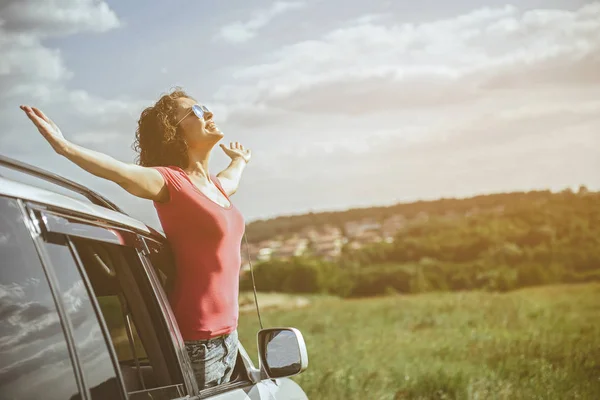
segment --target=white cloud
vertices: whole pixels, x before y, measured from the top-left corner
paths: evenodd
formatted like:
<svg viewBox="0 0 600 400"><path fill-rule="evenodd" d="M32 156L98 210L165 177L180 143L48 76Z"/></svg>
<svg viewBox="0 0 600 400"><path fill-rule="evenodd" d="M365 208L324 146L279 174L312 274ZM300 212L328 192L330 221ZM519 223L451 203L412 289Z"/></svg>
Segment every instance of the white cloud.
<svg viewBox="0 0 600 400"><path fill-rule="evenodd" d="M113 132L99 131L94 132L92 131L87 131L87 132L75 134L72 138L73 142L86 146L94 147L108 143L114 143L119 140L122 139L122 135L118 131Z"/></svg>
<svg viewBox="0 0 600 400"><path fill-rule="evenodd" d="M71 35L82 32L101 32L119 27L121 23L116 15L105 2L94 0L66 0L46 2L41 0L24 2L11 1L3 3L0 7L0 110L0 117L4 123L0 138L4 152L12 154L32 151L32 147L49 148L40 136L33 133L35 129L19 108L20 103L39 107L62 128L68 138L83 144L100 144L99 138L113 138L126 121L133 124L146 102L122 97L110 99L95 96L83 90L69 87L69 81L73 74L67 67L59 49L49 47L44 41L46 37ZM32 132L30 140L23 140L23 132Z"/></svg>
<svg viewBox="0 0 600 400"><path fill-rule="evenodd" d="M355 99L368 97L369 101L363 105L362 112L377 111L384 107L390 108L447 104L480 95L484 89L503 88L535 82L554 85L564 83L599 81L596 72L600 67L600 3L594 3L573 11L549 10L534 10L522 12L513 6L479 9L458 17L418 24L407 23L386 25L367 19L350 26L334 30L317 40L309 40L284 47L271 55L266 63L241 67L233 75L235 80L216 94L220 101L230 100L242 104L265 104L276 108L306 112L330 112L353 113Z"/></svg>
<svg viewBox="0 0 600 400"><path fill-rule="evenodd" d="M278 1L273 3L270 8L265 9L254 12L249 20L244 22L239 21L223 26L219 32L219 37L226 41L233 43L241 43L246 42L256 36L257 32L271 21L277 16L286 12L304 7L305 3L296 1L292 2L286 2Z"/></svg>
<svg viewBox="0 0 600 400"><path fill-rule="evenodd" d="M67 101L72 104L76 112L87 117L103 117L120 115L124 114L130 116L139 116L139 113L144 106L148 105L147 101L139 100L134 101L121 99L102 99L96 96L91 95L85 91L79 90L73 90L68 93Z"/></svg>
<svg viewBox="0 0 600 400"><path fill-rule="evenodd" d="M0 305L6 302L9 303L15 302L24 297L24 290L22 286L16 283L12 283L7 285L0 284ZM6 243L7 241L11 239L7 239Z"/></svg>
<svg viewBox="0 0 600 400"><path fill-rule="evenodd" d="M47 47L41 41L49 36L67 35L85 31L100 32L118 27L120 22L113 11L109 9L106 3L92 0L68 1L17 1L7 1L0 6L0 53L4 56L0 60L0 99L5 105L19 98L27 98L31 101L40 102L47 102L65 90L65 84L73 73L66 68L59 50Z"/></svg>
<svg viewBox="0 0 600 400"><path fill-rule="evenodd" d="M64 82L72 75L66 68L61 58L59 50L47 48L41 45L39 37L31 34L18 34L3 31L0 26L0 53L4 54L0 61L0 99L4 100L3 105L8 99L21 95L29 95L41 100L47 98L51 86Z"/></svg>
<svg viewBox="0 0 600 400"><path fill-rule="evenodd" d="M12 32L23 32L28 34L32 33L39 36L51 36L72 34L85 31L96 32L103 32L118 27L120 22L117 16L109 7L106 2L97 0L29 0L25 1L9 0L0 5L0 20L5 31Z"/></svg>

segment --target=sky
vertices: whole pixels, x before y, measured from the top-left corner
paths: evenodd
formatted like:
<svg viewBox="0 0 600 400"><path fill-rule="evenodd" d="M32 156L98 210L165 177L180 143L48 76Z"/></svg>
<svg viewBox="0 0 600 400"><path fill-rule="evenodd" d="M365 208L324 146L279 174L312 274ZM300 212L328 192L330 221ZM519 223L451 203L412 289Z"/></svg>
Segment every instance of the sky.
<svg viewBox="0 0 600 400"><path fill-rule="evenodd" d="M523 190L576 188L582 184L593 190L600 190L600 1L557 0L483 1L326 0L284 1L203 0L191 1L4 0L0 4L0 153L37 166L86 185L117 203L128 213L154 227L160 227L152 202L134 197L115 184L91 175L55 153L18 107L21 103L38 107L57 123L67 140L132 164L137 154L131 149L140 112L177 85L213 110L224 136L223 143L238 141L253 152L233 202L249 221L277 216L393 204L418 200ZM210 173L215 174L227 167L229 159L217 145L210 158Z"/></svg>

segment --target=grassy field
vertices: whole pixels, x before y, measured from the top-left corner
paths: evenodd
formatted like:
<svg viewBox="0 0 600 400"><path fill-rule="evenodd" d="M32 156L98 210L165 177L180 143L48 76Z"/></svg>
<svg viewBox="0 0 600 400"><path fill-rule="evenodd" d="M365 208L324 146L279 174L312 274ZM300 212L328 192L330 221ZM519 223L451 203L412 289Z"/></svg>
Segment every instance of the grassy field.
<svg viewBox="0 0 600 400"><path fill-rule="evenodd" d="M600 399L600 284L551 286L527 289L502 294L479 292L436 293L351 300L314 296L308 297L309 305L285 310L264 308L261 313L264 326L292 326L302 330L309 352L309 369L295 378L312 399ZM240 316L239 337L256 363L256 333L259 329L257 313L248 311Z"/></svg>

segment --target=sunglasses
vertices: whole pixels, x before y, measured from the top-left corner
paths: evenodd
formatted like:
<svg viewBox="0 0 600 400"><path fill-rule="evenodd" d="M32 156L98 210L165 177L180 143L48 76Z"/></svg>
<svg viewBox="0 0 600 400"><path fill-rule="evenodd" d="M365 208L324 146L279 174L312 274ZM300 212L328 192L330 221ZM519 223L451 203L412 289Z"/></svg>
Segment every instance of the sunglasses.
<svg viewBox="0 0 600 400"><path fill-rule="evenodd" d="M196 104L192 106L190 111L175 124L175 126L177 126L188 116L193 112L198 118L204 119L205 114L209 113L210 114L211 112L207 107L203 105Z"/></svg>

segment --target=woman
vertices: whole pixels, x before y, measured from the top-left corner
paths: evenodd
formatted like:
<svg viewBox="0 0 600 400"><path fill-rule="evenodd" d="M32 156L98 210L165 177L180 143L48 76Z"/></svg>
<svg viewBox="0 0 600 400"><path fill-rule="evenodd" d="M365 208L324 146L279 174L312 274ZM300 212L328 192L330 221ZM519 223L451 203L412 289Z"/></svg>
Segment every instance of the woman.
<svg viewBox="0 0 600 400"><path fill-rule="evenodd" d="M245 227L243 216L230 200L229 196L236 192L245 165L250 161L251 151L237 142L219 146L231 159L230 165L216 176L209 173L209 160L212 148L224 137L213 120L213 114L180 89L160 97L154 106L145 109L139 118L134 147L139 154L134 164L123 163L109 156L78 146L66 140L57 126L38 109L27 106L21 108L56 152L94 175L113 181L135 196L152 200L167 238L175 256L177 271L173 290L168 295L194 369L197 381L200 389L228 382L237 358L238 344L237 336L239 273L241 262L241 242Z"/></svg>

